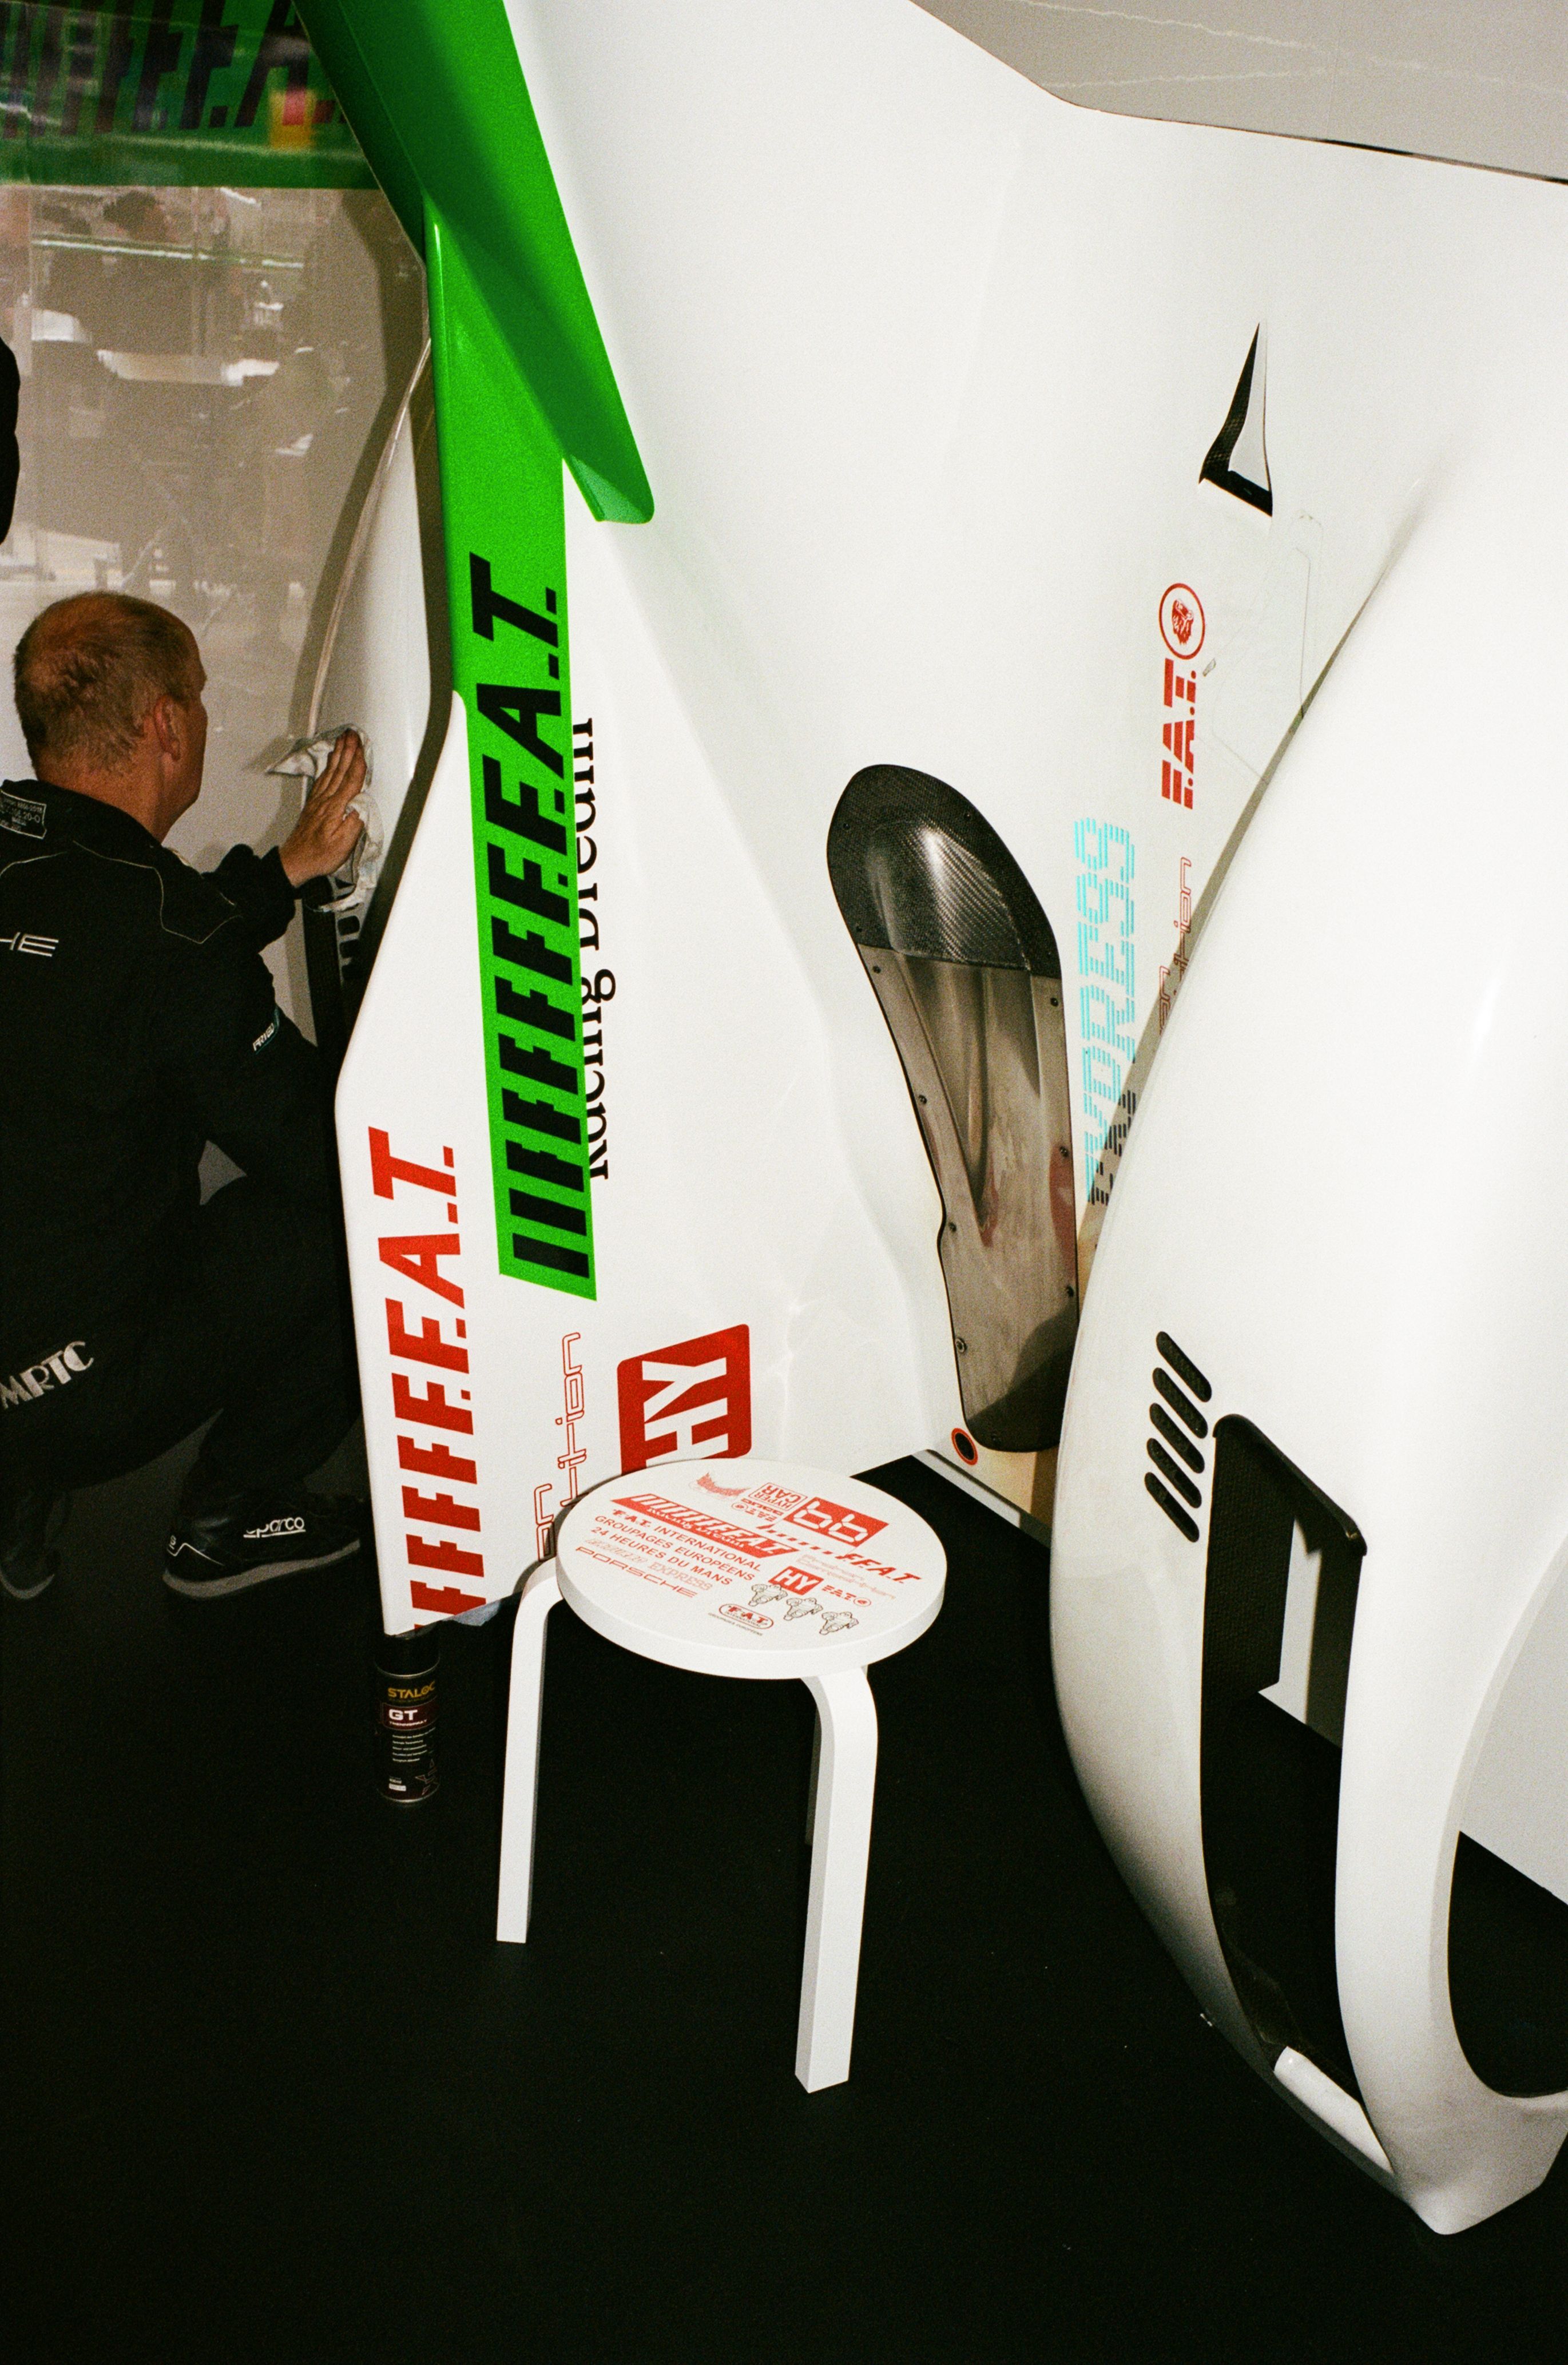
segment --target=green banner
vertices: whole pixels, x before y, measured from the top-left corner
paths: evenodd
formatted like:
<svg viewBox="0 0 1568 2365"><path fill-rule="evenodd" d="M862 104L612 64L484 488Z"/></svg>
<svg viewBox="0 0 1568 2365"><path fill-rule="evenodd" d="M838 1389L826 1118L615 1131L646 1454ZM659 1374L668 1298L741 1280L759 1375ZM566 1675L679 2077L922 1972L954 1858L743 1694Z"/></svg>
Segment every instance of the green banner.
<svg viewBox="0 0 1568 2365"><path fill-rule="evenodd" d="M582 1298L596 1295L590 1182L605 1163L588 1138L578 924L563 466L570 470L594 517L645 521L654 504L554 185L502 0L302 0L313 40L378 180L427 262L454 676L468 732L485 1053L499 1271Z"/></svg>
<svg viewBox="0 0 1568 2365"><path fill-rule="evenodd" d="M465 712L469 747L484 1040L500 1272L588 1298L595 1295L582 1023L562 454L519 374L457 244L430 206L425 236L452 633L454 684Z"/></svg>
<svg viewBox="0 0 1568 2365"><path fill-rule="evenodd" d="M375 184L356 140L317 60L291 0L100 0L97 6L0 6L0 179L85 185L366 187Z"/></svg>

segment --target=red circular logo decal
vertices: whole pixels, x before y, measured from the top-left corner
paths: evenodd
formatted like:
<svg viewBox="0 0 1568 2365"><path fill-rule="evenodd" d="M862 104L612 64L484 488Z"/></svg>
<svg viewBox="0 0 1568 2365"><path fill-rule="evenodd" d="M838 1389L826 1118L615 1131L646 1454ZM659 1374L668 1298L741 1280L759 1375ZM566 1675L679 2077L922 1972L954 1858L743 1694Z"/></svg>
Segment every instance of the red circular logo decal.
<svg viewBox="0 0 1568 2365"><path fill-rule="evenodd" d="M1178 583L1170 587L1163 595L1159 609L1159 627L1167 647L1179 658L1189 659L1196 656L1203 644L1205 628L1204 611L1196 594L1189 586Z"/></svg>

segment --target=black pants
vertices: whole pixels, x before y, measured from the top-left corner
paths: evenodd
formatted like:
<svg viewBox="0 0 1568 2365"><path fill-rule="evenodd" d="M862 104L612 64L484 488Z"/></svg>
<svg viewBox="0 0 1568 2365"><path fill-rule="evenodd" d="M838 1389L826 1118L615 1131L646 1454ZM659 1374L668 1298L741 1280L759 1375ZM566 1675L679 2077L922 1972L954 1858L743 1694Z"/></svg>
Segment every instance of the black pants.
<svg viewBox="0 0 1568 2365"><path fill-rule="evenodd" d="M116 1477L155 1458L217 1414L186 1485L183 1508L192 1513L228 1508L297 1483L328 1458L356 1418L357 1381L336 1216L285 1201L247 1178L215 1193L162 1268L142 1313L88 1334L64 1362L33 1367L48 1383L39 1395L0 1408L0 1447L9 1487L29 1484L53 1494Z"/></svg>

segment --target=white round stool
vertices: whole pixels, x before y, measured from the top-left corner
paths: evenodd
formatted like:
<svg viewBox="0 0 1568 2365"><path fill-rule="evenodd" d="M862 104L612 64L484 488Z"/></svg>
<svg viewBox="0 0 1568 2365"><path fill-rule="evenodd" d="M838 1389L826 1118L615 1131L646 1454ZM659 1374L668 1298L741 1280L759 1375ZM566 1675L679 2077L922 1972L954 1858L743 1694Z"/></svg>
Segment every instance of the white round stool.
<svg viewBox="0 0 1568 2365"><path fill-rule="evenodd" d="M533 1570L519 1601L512 1656L504 1784L498 1938L522 1944L529 1927L545 1620L562 1597L599 1635L642 1656L700 1674L806 1682L818 1709L811 1816L812 1859L795 2073L809 2092L846 2080L849 2069L876 1766L877 1722L866 1667L913 1642L935 1620L944 1596L946 1556L934 1530L899 1501L858 1481L786 1462L711 1459L664 1463L603 1484L574 1502L557 1522L554 1556Z"/></svg>

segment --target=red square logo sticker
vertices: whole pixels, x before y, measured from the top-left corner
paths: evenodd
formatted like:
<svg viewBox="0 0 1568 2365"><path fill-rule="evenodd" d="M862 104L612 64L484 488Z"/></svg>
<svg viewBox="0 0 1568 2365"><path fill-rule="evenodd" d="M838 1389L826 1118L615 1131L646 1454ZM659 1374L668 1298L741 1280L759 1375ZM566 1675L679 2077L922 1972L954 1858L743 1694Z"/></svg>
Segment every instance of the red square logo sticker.
<svg viewBox="0 0 1568 2365"><path fill-rule="evenodd" d="M617 1373L622 1470L637 1471L661 1461L698 1457L738 1457L751 1451L751 1419L748 1326L740 1325L623 1361Z"/></svg>

